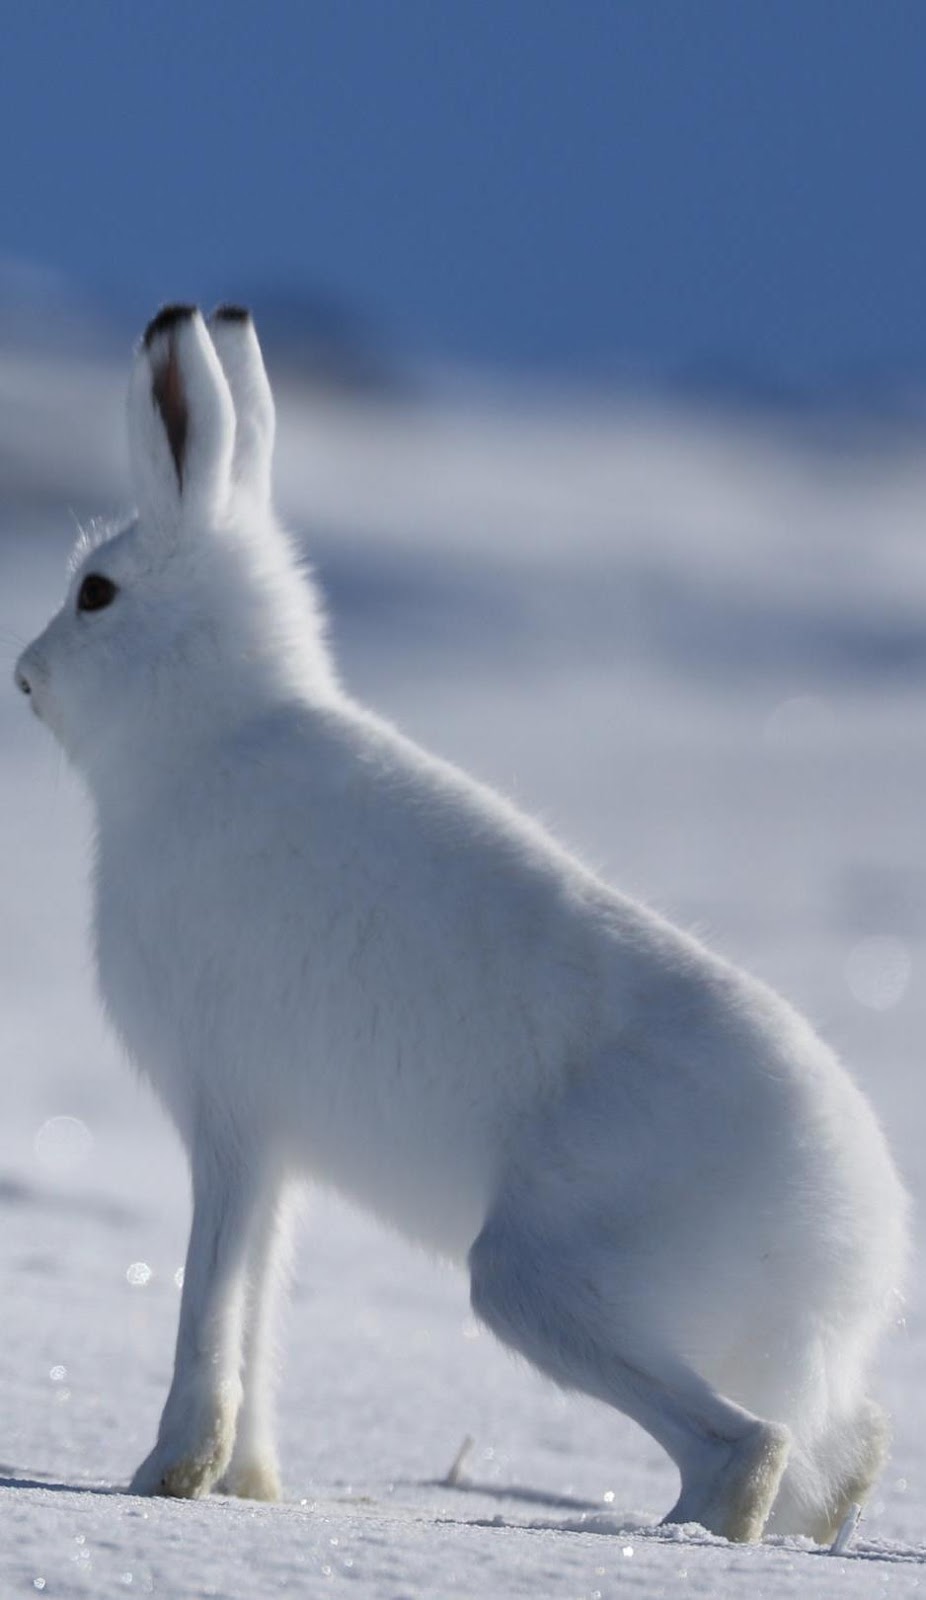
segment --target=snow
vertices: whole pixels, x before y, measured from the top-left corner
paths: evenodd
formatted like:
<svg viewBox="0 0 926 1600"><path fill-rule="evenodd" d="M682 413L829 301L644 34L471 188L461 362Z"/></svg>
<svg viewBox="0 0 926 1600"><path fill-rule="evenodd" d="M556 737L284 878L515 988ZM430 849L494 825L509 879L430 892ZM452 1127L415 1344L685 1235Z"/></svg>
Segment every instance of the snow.
<svg viewBox="0 0 926 1600"><path fill-rule="evenodd" d="M926 873L922 821L926 776L926 438L845 425L811 441L794 423L470 386L414 398L354 399L292 386L282 394L280 502L309 549L332 601L333 629L348 682L418 738L499 785L550 824L589 861L791 995L840 1049L878 1108L917 1203L922 1189L920 1043L926 1034ZM152 1442L170 1366L189 1205L183 1159L157 1108L126 1071L95 1007L87 935L88 815L78 786L12 689L0 699L0 850L5 914L0 923L0 1044L6 1090L0 1137L0 1201L4 1336L0 1349L0 1594L238 1596L349 1592L359 1600L435 1595L606 1597L619 1592L813 1597L911 1593L926 1576L924 1322L918 1270L901 1323L885 1348L877 1390L894 1416L894 1455L846 1553L833 1557L797 1540L733 1548L698 1531L654 1527L675 1496L674 1472L655 1444L620 1416L550 1388L473 1324L464 1280L322 1193L307 1196L286 1329L280 1400L285 1504L143 1502L119 1491ZM59 598L75 519L125 505L121 370L80 357L66 363L0 353L0 643L10 663ZM474 1439L456 1487L444 1481L467 1434Z"/></svg>

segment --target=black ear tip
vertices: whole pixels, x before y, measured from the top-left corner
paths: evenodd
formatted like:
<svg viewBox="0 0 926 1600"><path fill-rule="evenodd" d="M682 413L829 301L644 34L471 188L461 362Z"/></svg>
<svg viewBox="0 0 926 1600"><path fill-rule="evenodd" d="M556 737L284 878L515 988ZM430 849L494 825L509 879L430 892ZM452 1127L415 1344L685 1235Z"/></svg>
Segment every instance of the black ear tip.
<svg viewBox="0 0 926 1600"><path fill-rule="evenodd" d="M235 304L223 303L216 307L210 319L215 322L246 323L251 320L251 314L248 308Z"/></svg>
<svg viewBox="0 0 926 1600"><path fill-rule="evenodd" d="M146 327L144 335L144 345L148 349L159 334L168 333L179 324L192 318L196 314L197 306L187 304L171 304L162 307Z"/></svg>

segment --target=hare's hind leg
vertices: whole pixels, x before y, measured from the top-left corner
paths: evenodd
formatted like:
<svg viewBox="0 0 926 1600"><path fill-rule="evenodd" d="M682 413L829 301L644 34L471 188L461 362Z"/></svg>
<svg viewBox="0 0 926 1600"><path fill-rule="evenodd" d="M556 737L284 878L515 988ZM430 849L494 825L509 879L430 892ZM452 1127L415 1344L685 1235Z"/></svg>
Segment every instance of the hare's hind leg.
<svg viewBox="0 0 926 1600"><path fill-rule="evenodd" d="M234 1449L229 1466L217 1488L222 1492L252 1499L275 1500L280 1498L280 1479L274 1435L273 1394L275 1374L274 1328L280 1289L288 1258L291 1233L289 1211L276 1183L268 1185L258 1205L248 1244L247 1301L245 1312L243 1360L243 1398L238 1417Z"/></svg>
<svg viewBox="0 0 926 1600"><path fill-rule="evenodd" d="M233 1152L233 1142L193 1150L193 1218L185 1268L173 1379L161 1419L156 1446L135 1473L129 1492L195 1498L208 1494L229 1465L242 1391L240 1374L242 1322L246 1252L257 1193L253 1178Z"/></svg>
<svg viewBox="0 0 926 1600"><path fill-rule="evenodd" d="M581 1236L561 1237L519 1212L510 1197L489 1219L470 1252L472 1300L475 1311L499 1337L560 1384L602 1399L638 1422L666 1451L681 1473L681 1494L666 1522L694 1522L733 1541L760 1539L784 1472L791 1440L787 1428L759 1419L721 1396L684 1362L659 1347L658 1329L647 1339L646 1311L635 1303L633 1262L622 1280L619 1260L609 1259L608 1283L625 1282L622 1304L606 1303L593 1255ZM645 1330L633 1338L630 1328Z"/></svg>

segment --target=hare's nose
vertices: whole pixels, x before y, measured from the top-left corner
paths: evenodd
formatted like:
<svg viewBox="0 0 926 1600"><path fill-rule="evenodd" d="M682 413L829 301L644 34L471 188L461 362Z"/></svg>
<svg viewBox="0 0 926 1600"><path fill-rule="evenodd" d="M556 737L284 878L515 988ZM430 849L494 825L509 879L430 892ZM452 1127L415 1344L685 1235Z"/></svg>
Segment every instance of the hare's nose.
<svg viewBox="0 0 926 1600"><path fill-rule="evenodd" d="M14 682L21 692L26 695L31 695L32 690L30 681L21 667L17 667L14 672Z"/></svg>

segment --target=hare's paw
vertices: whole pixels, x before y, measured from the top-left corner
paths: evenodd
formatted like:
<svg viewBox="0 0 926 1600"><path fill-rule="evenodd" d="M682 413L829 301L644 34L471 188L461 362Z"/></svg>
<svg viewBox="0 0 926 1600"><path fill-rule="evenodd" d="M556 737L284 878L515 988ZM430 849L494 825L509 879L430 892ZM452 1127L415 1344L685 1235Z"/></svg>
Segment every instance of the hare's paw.
<svg viewBox="0 0 926 1600"><path fill-rule="evenodd" d="M209 1494L221 1470L219 1461L213 1456L196 1454L175 1459L159 1444L136 1471L129 1486L129 1493L139 1495L157 1495L182 1498L200 1498Z"/></svg>
<svg viewBox="0 0 926 1600"><path fill-rule="evenodd" d="M185 1413L169 1401L155 1447L136 1472L129 1487L130 1494L159 1495L184 1498L199 1498L208 1495L229 1467L234 1445L237 1405L228 1393L218 1393L204 1407L190 1406Z"/></svg>
<svg viewBox="0 0 926 1600"><path fill-rule="evenodd" d="M679 1502L664 1520L668 1523L696 1522L709 1531L733 1542L754 1542L760 1540L778 1491L787 1462L791 1441L789 1431L781 1426L760 1421L737 1442L730 1441L720 1448L721 1462L707 1472L708 1453L695 1483L683 1488ZM718 1451L719 1440L709 1447L711 1452Z"/></svg>
<svg viewBox="0 0 926 1600"><path fill-rule="evenodd" d="M218 1492L252 1500L279 1501L282 1492L278 1464L272 1448L261 1452L234 1453L228 1468L216 1486Z"/></svg>

